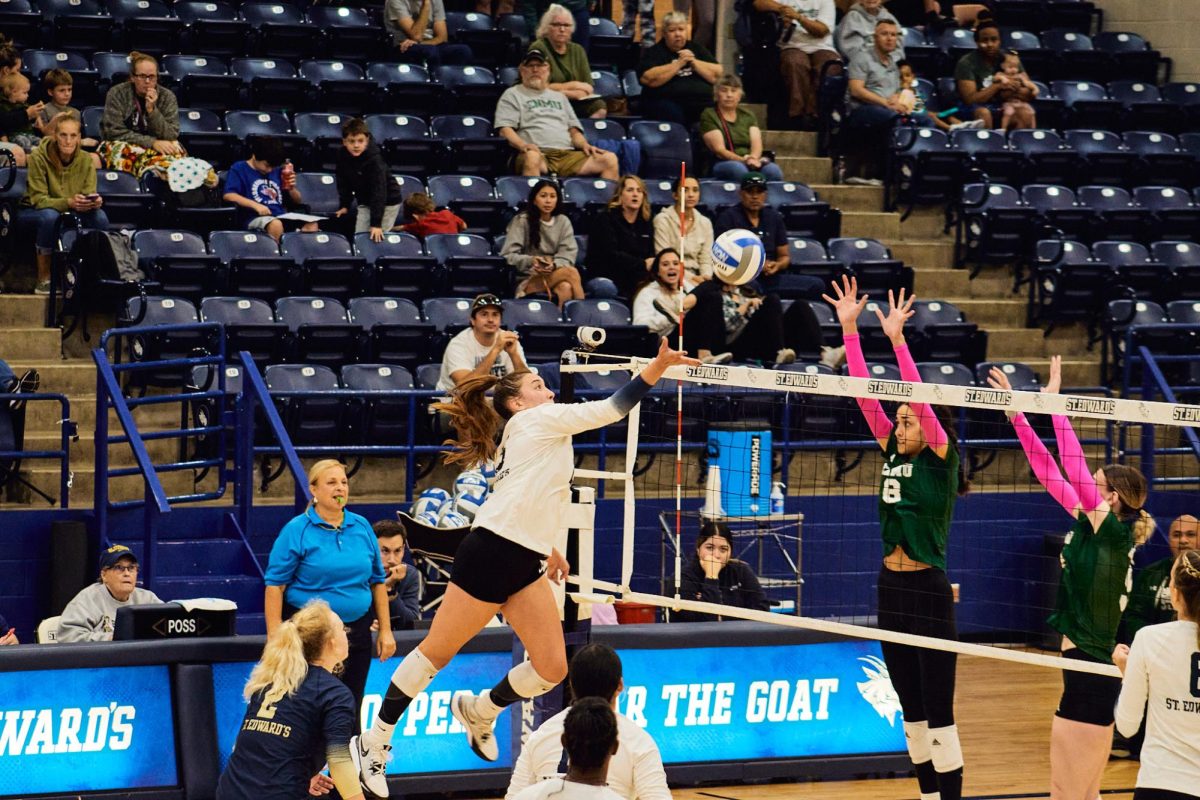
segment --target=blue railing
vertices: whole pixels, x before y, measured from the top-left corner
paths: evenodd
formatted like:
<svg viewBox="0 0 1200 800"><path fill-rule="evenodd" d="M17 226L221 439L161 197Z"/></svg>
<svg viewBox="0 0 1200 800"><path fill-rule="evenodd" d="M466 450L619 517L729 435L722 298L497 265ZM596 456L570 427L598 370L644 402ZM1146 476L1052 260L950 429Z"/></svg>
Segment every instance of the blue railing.
<svg viewBox="0 0 1200 800"><path fill-rule="evenodd" d="M69 448L71 440L77 436L77 427L70 415L70 405L67 396L57 393L5 393L3 397L4 402L58 402L60 407L59 425L60 429L60 447L56 450L0 450L0 460L55 459L59 462L60 477L58 506L65 509L69 507L69 493L73 478L70 468L70 455Z"/></svg>
<svg viewBox="0 0 1200 800"><path fill-rule="evenodd" d="M1194 427L1182 426L1180 430L1186 445L1179 447L1158 447L1155 443L1155 429L1153 425L1141 425L1141 470L1152 485L1171 486L1200 484L1200 437ZM1144 345L1139 345L1136 350L1138 360L1143 367L1141 393L1142 400L1151 400L1160 394L1165 402L1180 403L1177 394L1164 375L1159 363L1188 363L1197 361L1200 357L1196 355L1155 355ZM1194 455L1198 466L1190 475L1158 476L1155 470L1155 458L1160 455L1185 455ZM1127 361L1133 361L1132 351L1126 349ZM1196 392L1199 387L1187 387L1191 392Z"/></svg>

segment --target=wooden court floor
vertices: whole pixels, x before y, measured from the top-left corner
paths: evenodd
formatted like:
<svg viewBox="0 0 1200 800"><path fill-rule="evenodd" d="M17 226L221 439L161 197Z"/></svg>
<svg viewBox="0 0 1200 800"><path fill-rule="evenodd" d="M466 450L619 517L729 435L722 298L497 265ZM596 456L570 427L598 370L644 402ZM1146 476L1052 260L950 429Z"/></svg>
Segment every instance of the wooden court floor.
<svg viewBox="0 0 1200 800"><path fill-rule="evenodd" d="M964 798L1048 798L1049 782L1049 736L1052 717L1061 689L1061 673L1056 670L960 655L956 697L956 717L964 752ZM831 800L915 800L919 795L915 778L699 787L674 790L674 797L683 800L781 800L793 798L827 798ZM1101 783L1104 800L1124 800L1131 797L1139 763L1134 761L1110 760Z"/></svg>

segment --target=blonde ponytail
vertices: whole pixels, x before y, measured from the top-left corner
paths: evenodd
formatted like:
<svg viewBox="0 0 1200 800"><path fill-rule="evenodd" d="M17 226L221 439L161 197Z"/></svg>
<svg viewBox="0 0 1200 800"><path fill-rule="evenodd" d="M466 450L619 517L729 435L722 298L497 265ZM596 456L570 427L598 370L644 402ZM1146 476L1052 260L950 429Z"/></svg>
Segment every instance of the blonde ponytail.
<svg viewBox="0 0 1200 800"><path fill-rule="evenodd" d="M1135 545L1140 546L1149 540L1155 529L1156 525L1155 521L1151 515L1143 508L1138 510L1137 516L1132 523L1131 529Z"/></svg>
<svg viewBox="0 0 1200 800"><path fill-rule="evenodd" d="M325 601L313 600L289 619L282 623L274 636L269 639L259 662L254 668L244 688L244 696L248 700L259 691L266 690L262 705L273 704L294 693L306 676L310 663L320 658L326 643L333 634L331 609Z"/></svg>

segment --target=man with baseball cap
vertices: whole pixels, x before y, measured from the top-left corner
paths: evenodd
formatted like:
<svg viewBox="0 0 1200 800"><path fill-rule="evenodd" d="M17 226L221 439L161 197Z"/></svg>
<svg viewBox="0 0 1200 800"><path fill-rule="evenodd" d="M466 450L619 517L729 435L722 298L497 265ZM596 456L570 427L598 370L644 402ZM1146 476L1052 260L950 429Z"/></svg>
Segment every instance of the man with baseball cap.
<svg viewBox="0 0 1200 800"><path fill-rule="evenodd" d="M99 582L90 585L78 593L67 605L60 620L56 641L60 643L111 641L117 609L121 607L162 602L152 591L137 587L138 559L127 546L115 544L102 551L99 560L100 573Z"/></svg>
<svg viewBox="0 0 1200 800"><path fill-rule="evenodd" d="M520 174L531 177L554 172L560 177L598 175L603 179L615 180L618 176L618 160L615 154L589 144L583 133L581 124L566 95L548 88L550 70L545 54L538 50L529 50L521 60L519 70L521 82L504 91L498 102L494 122L500 136L504 138L517 153L514 166Z"/></svg>
<svg viewBox="0 0 1200 800"><path fill-rule="evenodd" d="M448 391L469 378L480 377L490 374L500 377L514 371L527 370L524 355L515 332L501 329L503 308L501 300L495 294L479 294L471 303L470 326L453 337L445 350L437 389Z"/></svg>

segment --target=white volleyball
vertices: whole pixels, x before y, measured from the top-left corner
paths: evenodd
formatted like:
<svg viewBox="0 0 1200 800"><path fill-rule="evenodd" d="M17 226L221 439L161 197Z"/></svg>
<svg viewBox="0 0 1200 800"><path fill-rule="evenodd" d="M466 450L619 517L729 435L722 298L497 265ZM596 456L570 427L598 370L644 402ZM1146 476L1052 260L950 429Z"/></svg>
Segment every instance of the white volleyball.
<svg viewBox="0 0 1200 800"><path fill-rule="evenodd" d="M455 480L454 490L456 495L467 492L482 496L488 492L488 480L480 470L468 470L460 473Z"/></svg>
<svg viewBox="0 0 1200 800"><path fill-rule="evenodd" d="M714 275L726 284L743 285L757 278L765 265L766 257L765 248L760 238L749 230L736 228L726 231L717 237L712 247L713 265Z"/></svg>
<svg viewBox="0 0 1200 800"><path fill-rule="evenodd" d="M464 491L456 495L454 502L454 510L465 517L472 521L474 520L476 513L486 499L486 495L481 495L468 491Z"/></svg>

